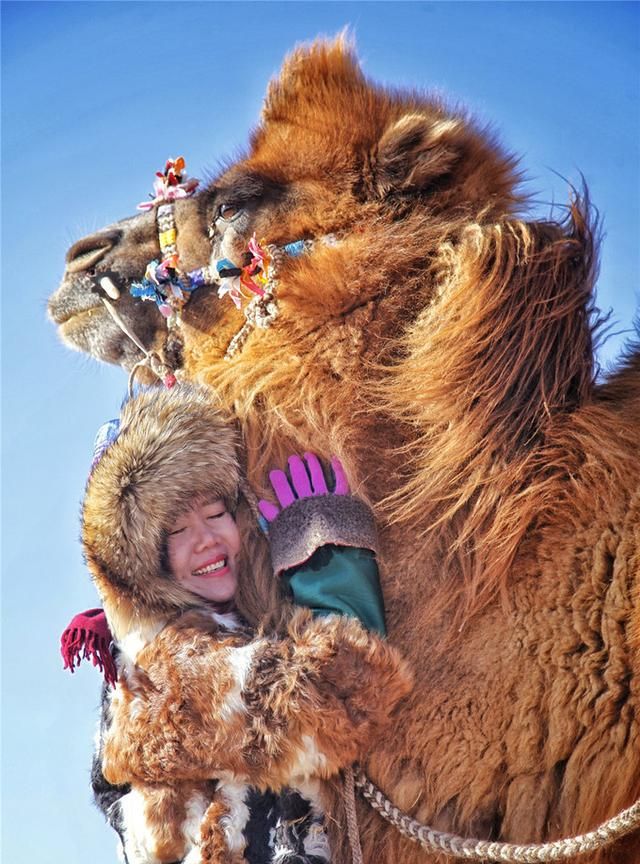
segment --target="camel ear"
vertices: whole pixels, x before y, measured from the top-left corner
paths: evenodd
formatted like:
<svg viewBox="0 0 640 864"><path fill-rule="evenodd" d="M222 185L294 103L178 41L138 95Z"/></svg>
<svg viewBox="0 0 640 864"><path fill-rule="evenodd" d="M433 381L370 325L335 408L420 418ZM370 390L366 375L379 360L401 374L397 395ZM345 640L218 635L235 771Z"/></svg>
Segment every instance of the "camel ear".
<svg viewBox="0 0 640 864"><path fill-rule="evenodd" d="M376 176L377 193L383 196L395 190L423 189L427 187L438 177L450 172L461 154L462 124L454 119L434 119L422 114L408 113L393 123L384 133L379 143Z"/></svg>

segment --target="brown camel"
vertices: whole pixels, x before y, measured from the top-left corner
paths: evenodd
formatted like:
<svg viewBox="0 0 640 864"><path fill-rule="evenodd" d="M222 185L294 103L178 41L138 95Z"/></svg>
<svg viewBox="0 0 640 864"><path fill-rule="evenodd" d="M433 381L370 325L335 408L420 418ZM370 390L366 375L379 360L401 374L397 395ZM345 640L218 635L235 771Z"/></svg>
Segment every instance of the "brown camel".
<svg viewBox="0 0 640 864"><path fill-rule="evenodd" d="M385 90L366 81L348 47L341 41L295 50L267 93L261 124L252 135L247 156L175 208L180 266L186 273L224 255L239 264L252 235L278 247L300 239L316 241L306 253L279 261L278 317L268 329L255 329L231 360L223 355L245 319L211 284L198 288L184 309L181 326L168 331L156 307L130 298L127 288L159 254L155 211L124 220L73 245L61 286L50 301L50 312L67 344L128 368L142 356L104 311L93 279L108 271L122 294L115 306L145 345L157 348L183 377L211 383L243 422L253 480L293 448L340 455L357 487L374 505L383 538L382 570L390 638L412 665L418 682L385 745L371 754L365 770L398 806L435 827L477 837L526 842L566 836L590 829L640 796L639 678L633 662L634 614L640 571L640 353L629 354L605 383L594 382L592 295L598 243L586 193L575 197L561 221L527 221L514 160L468 118L421 94ZM365 862L409 863L434 860L359 801L358 808ZM624 864L640 861L640 832L581 861ZM336 862L349 860L345 844L335 833Z"/></svg>

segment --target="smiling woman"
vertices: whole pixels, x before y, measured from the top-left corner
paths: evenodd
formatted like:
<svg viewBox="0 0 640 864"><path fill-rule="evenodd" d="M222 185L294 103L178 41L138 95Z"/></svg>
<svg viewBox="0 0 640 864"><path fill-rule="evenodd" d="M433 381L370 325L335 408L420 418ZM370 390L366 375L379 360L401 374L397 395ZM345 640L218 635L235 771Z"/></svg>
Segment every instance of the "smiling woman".
<svg viewBox="0 0 640 864"><path fill-rule="evenodd" d="M316 498L307 479L305 494L288 502L303 525L289 539L283 512L272 514L269 536L285 550L285 571L296 571L290 585L295 600L297 587L315 587L314 597L326 600L319 621L312 621L308 609L298 611L287 624L267 634L268 612L287 605L286 575L274 580L266 561L266 539L257 524L252 498L239 470L236 436L228 418L212 405L213 395L205 389L184 386L170 390L153 388L126 403L118 427L92 468L83 505L83 543L87 562L102 599L115 644L118 679L115 689L104 692L102 731L92 773L96 801L119 834L128 864L157 864L196 859L205 864L246 860L258 864L281 861L285 850L301 864L319 864L329 859L316 778L332 776L360 755L389 723L392 709L409 688L409 676L394 651L357 622L338 619L340 611L365 621L381 604L375 567L370 581L372 552L345 547L375 544L370 511L341 485L334 496L315 482ZM360 551L359 599L346 606L356 593L336 591L335 556L351 560ZM292 795L297 801L297 817L285 816ZM268 796L247 786L272 789ZM297 554L306 539L305 555Z"/></svg>

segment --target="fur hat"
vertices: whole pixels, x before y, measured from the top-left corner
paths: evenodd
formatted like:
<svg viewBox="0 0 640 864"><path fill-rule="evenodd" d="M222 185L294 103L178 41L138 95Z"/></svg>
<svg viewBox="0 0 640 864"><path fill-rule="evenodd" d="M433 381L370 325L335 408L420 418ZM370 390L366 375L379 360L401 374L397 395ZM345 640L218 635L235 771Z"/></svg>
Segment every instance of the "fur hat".
<svg viewBox="0 0 640 864"><path fill-rule="evenodd" d="M224 499L234 515L242 502L253 520L254 510L239 466L237 433L231 419L215 406L214 394L203 386L181 385L170 390L162 388L147 390L125 403L121 412L119 431L114 441L107 446L89 477L82 509L82 540L88 566L102 598L109 622L117 638L133 624L132 615L140 625L140 619L169 614L203 602L175 581L168 568L166 557L166 537L177 516L198 499Z"/></svg>

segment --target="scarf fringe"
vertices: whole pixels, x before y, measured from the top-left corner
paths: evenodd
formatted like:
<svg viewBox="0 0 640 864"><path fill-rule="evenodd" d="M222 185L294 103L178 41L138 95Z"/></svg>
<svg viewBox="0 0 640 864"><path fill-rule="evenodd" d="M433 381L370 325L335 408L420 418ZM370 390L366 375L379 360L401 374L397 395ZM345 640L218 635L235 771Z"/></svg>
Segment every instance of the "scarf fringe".
<svg viewBox="0 0 640 864"><path fill-rule="evenodd" d="M64 668L69 670L73 673L83 660L91 660L94 667L99 669L108 685L115 686L117 679L117 669L110 651L110 643L101 635L86 629L73 627L65 630L61 638L61 652L64 662Z"/></svg>

